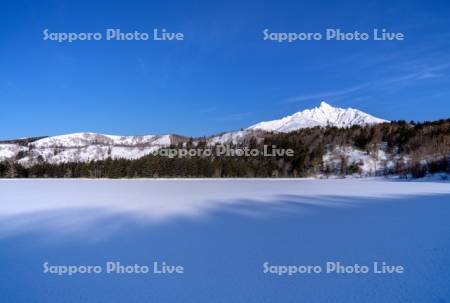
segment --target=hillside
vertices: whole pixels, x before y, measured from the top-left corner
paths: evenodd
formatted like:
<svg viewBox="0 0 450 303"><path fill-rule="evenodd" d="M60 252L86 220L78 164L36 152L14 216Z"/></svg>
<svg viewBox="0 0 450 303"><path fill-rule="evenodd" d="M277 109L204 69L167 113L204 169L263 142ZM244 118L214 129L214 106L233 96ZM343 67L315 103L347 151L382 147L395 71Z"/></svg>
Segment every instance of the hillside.
<svg viewBox="0 0 450 303"><path fill-rule="evenodd" d="M128 178L141 177L298 177L313 176L320 177L353 175L364 176L395 175L421 177L428 173L450 172L450 120L442 120L434 122L410 123L403 121L361 126L357 125L344 128L326 127L303 128L289 133L252 131L246 130L234 135L224 134L218 137L191 139L180 138L177 142L171 142L168 147L188 149L211 146L226 141L236 148L250 148L262 150L267 146L294 150L294 156L248 157L231 156L179 157L171 158L152 154L132 159L108 157L98 160L51 163L44 161L37 162L30 165L22 165L20 159L3 161L0 165L0 177L98 177L115 178L124 177ZM169 144L154 138L153 143ZM23 155L25 158L30 150L23 149ZM137 150L146 148L145 146L133 147Z"/></svg>

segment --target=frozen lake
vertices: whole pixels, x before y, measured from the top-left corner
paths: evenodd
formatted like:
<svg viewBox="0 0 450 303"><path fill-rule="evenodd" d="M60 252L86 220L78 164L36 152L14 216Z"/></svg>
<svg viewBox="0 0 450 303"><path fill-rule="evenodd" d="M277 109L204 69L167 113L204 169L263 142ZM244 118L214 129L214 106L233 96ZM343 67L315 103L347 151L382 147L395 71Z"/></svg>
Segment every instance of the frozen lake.
<svg viewBox="0 0 450 303"><path fill-rule="evenodd" d="M450 183L410 182L376 179L316 180L303 179L292 180L196 180L0 180L0 302L439 302L450 302ZM126 265L151 265L155 262L184 266L184 274L110 274L106 273L63 275L43 273L43 264L80 266L89 265L103 266L111 260ZM327 262L348 265L367 265L372 270L366 274L319 273L286 275L264 273L264 264L326 267ZM402 266L405 273L377 274L372 272L374 262Z"/></svg>

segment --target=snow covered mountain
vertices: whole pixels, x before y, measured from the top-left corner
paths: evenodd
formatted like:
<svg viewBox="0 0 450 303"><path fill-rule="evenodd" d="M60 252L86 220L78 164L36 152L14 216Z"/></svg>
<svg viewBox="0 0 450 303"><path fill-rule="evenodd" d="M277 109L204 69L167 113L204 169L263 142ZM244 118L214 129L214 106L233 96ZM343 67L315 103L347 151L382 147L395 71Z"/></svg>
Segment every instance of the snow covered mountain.
<svg viewBox="0 0 450 303"><path fill-rule="evenodd" d="M102 145L125 146L137 146L160 145L170 145L172 136L168 135L156 136L158 135L134 136L122 136L108 135L85 132L86 133L76 133L72 134L49 137L38 140L30 144L35 148L65 147L83 147L91 145Z"/></svg>
<svg viewBox="0 0 450 303"><path fill-rule="evenodd" d="M303 128L309 128L319 126L349 127L353 125L365 125L389 122L389 121L375 117L356 109L350 108L344 109L331 106L325 102L321 102L320 106L312 109L308 109L280 119L258 123L248 128L250 130L260 130L278 132L288 132Z"/></svg>
<svg viewBox="0 0 450 303"><path fill-rule="evenodd" d="M94 160L117 159L137 159L147 155L163 147L167 147L173 144L185 143L190 140L185 137L174 135L119 136L86 132L49 137L29 138L0 142L0 161L13 161L27 166L41 162L56 163L79 162L86 162ZM281 132L287 132L303 128L319 126L327 126L348 127L354 125L362 125L388 122L355 109L345 109L333 107L323 101L319 107L302 111L281 119L259 123L244 130L223 133L206 138L206 145L227 144L245 144L252 138L262 139L266 131ZM202 139L193 139L194 145Z"/></svg>
<svg viewBox="0 0 450 303"><path fill-rule="evenodd" d="M160 148L174 144L182 140L182 137L173 135L122 136L116 136L91 133L78 133L44 138L31 142L21 143L19 139L17 143L0 143L0 161L9 160L13 160L24 165L27 165L43 161L50 163L85 162L93 160L103 160L110 157L114 159L122 158L127 159L136 159L149 154Z"/></svg>

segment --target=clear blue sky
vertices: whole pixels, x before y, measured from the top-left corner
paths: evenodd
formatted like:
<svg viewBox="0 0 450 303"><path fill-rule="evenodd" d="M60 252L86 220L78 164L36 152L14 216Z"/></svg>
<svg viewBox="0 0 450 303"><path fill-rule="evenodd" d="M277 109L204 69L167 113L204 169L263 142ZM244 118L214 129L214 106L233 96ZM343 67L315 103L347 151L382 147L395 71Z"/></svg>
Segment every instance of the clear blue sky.
<svg viewBox="0 0 450 303"><path fill-rule="evenodd" d="M429 120L450 117L450 1L271 1L235 1L103 1L1 1L0 9L0 139L88 131L117 134L151 134L174 133L197 136L246 127L259 121L277 118L317 105L323 99L336 106L355 107L386 119ZM338 28L344 31L371 31L375 27L406 34L405 41L306 41L287 44L263 40L263 30L267 28L274 32L322 32L327 28ZM107 28L119 28L123 31L151 32L155 27L185 33L185 40L180 42L140 41L91 41L64 43L42 40L45 27L52 32L103 32Z"/></svg>

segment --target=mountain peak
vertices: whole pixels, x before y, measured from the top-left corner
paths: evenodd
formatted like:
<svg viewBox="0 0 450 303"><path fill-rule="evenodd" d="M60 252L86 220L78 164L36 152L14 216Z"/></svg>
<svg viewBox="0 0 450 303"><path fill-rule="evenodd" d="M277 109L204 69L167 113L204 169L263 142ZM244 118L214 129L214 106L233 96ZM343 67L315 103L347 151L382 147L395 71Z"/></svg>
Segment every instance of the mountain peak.
<svg viewBox="0 0 450 303"><path fill-rule="evenodd" d="M304 128L310 128L318 126L323 127L329 126L342 127L349 127L353 125L367 125L388 122L389 121L375 117L359 110L350 108L346 109L332 106L323 100L319 107L304 110L283 118L276 120L261 122L250 127L247 129L258 129L266 131L283 132L288 132Z"/></svg>
<svg viewBox="0 0 450 303"><path fill-rule="evenodd" d="M334 107L327 103L328 102L322 101L321 100L319 108L334 108Z"/></svg>

